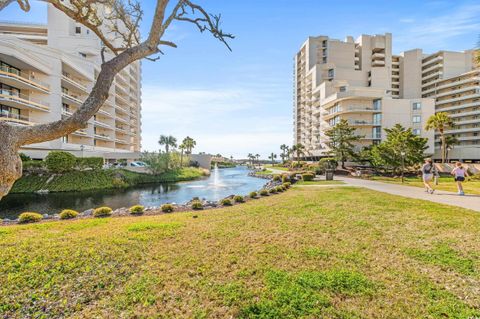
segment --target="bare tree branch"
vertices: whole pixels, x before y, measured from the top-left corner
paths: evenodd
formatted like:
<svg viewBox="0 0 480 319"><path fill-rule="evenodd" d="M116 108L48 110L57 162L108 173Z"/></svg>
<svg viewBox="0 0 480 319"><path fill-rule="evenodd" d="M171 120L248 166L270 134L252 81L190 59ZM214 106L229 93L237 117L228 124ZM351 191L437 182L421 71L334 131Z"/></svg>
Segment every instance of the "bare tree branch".
<svg viewBox="0 0 480 319"><path fill-rule="evenodd" d="M81 106L68 118L49 123L27 126L15 126L0 122L0 136L6 137L4 144L0 146L0 199L6 194L13 184L21 175L21 163L17 153L19 148L24 145L53 140L69 134L87 126L87 122L100 108L108 98L109 91L116 74L133 62L146 58L152 61L157 61L159 57L150 57L156 54L162 54L161 46L177 47L176 43L162 39L166 31L174 20L193 23L202 32L207 31L231 49L226 39L234 39L233 35L223 32L220 28L221 16L210 15L201 7L188 0L178 0L169 15L165 14L169 0L157 0L154 16L147 39L141 42L138 30L143 14L140 4L134 0L128 0L127 4L119 0L70 0L68 5L60 0L39 0L51 4L75 21L82 24L94 32L105 46L101 51L102 65L98 76L90 94ZM28 0L17 0L23 11L27 11L31 8ZM15 0L0 0L0 9L9 5ZM104 60L107 49L113 53L113 58L108 61ZM103 12L107 6L111 10L110 14ZM102 19L104 14L108 14L106 19ZM191 14L187 13L187 9L191 10Z"/></svg>

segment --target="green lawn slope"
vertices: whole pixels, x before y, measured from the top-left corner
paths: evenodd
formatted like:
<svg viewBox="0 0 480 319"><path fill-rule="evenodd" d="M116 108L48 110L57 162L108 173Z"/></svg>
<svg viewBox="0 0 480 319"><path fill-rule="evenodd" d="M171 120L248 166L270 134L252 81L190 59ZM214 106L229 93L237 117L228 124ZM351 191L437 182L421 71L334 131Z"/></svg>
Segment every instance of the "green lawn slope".
<svg viewBox="0 0 480 319"><path fill-rule="evenodd" d="M4 227L0 229L0 318L305 318L479 318L480 293L480 214L467 210L350 187L295 187L286 193L250 201L230 208L197 212L149 216L80 220Z"/></svg>

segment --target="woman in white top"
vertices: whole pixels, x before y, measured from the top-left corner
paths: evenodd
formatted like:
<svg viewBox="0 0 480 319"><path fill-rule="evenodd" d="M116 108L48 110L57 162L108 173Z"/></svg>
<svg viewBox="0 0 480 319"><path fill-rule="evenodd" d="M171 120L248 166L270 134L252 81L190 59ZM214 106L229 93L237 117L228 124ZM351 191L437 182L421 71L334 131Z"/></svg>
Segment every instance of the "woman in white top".
<svg viewBox="0 0 480 319"><path fill-rule="evenodd" d="M429 158L425 160L425 164L423 165L421 169L422 173L422 180L424 184L427 193L433 194L434 190L430 183L433 179L435 177L433 176L438 174L434 165L432 159Z"/></svg>
<svg viewBox="0 0 480 319"><path fill-rule="evenodd" d="M464 195L464 192L462 182L464 182L467 176L468 177L469 176L467 171L463 166L461 162L457 162L455 167L452 171L451 173L454 177L457 184L458 192L459 195Z"/></svg>

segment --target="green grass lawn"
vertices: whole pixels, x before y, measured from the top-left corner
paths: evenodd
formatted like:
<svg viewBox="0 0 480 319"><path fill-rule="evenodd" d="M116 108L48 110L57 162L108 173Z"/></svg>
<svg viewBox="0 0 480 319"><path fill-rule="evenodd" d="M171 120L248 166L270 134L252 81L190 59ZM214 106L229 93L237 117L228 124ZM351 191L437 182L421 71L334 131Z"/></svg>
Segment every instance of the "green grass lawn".
<svg viewBox="0 0 480 319"><path fill-rule="evenodd" d="M266 164L265 167L268 168L272 168L278 170L285 171L289 171L289 169L285 167L279 166L272 166L272 164Z"/></svg>
<svg viewBox="0 0 480 319"><path fill-rule="evenodd" d="M263 171L259 171L254 174L258 175L272 175L273 173L273 171L267 169Z"/></svg>
<svg viewBox="0 0 480 319"><path fill-rule="evenodd" d="M453 177L440 177L439 181L439 185L434 186L435 189L454 192L457 192L457 187ZM467 181L463 183L464 190L468 194L480 194L480 181L476 180L477 181ZM422 182L421 177L410 177L405 179L404 185L411 186L420 187L424 187ZM397 178L385 177L376 176L371 178L373 180L382 181L384 182L401 184L401 179Z"/></svg>
<svg viewBox="0 0 480 319"><path fill-rule="evenodd" d="M81 220L6 227L0 228L0 318L298 318L472 318L480 316L480 235L480 214L467 210L350 187L334 188L299 188L281 194L252 201L226 209L152 216Z"/></svg>

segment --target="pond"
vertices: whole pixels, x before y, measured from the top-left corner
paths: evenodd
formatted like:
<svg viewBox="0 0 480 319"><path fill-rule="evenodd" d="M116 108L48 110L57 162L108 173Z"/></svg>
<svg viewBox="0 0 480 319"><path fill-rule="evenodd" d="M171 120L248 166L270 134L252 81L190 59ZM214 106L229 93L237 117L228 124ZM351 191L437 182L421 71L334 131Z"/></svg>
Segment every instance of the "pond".
<svg viewBox="0 0 480 319"><path fill-rule="evenodd" d="M101 206L108 206L114 209L139 204L146 206L159 206L165 203L184 203L195 197L215 201L235 194L246 195L251 191L261 189L268 180L248 176L249 170L245 167L239 166L234 168L218 169L213 170L211 175L207 178L199 180L187 182L164 184L148 184L125 189L98 190L85 192L67 192L43 194L10 194L0 201L0 218L15 219L21 212L32 211L44 214L54 214L66 208L82 211Z"/></svg>

